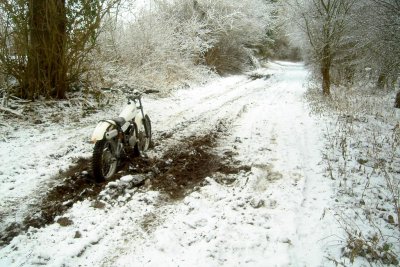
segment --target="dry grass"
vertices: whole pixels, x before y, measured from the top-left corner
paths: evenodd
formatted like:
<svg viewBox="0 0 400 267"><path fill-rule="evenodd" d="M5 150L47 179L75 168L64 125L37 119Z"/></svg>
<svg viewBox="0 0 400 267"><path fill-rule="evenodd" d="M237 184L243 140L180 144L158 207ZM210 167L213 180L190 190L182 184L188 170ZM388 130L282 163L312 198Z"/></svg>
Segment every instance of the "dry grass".
<svg viewBox="0 0 400 267"><path fill-rule="evenodd" d="M395 97L395 91L375 91L371 89L359 88L333 88L331 98L324 98L321 93L317 91L312 83L306 97L311 104L313 112L322 116L327 123L326 138L326 144L323 161L326 167L326 176L334 180L337 187L337 206L334 211L346 234L343 244L343 256L348 258L351 262L360 261L365 261L375 265L397 265L400 259L400 212L399 208L400 190L400 131L399 122L393 105Z"/></svg>

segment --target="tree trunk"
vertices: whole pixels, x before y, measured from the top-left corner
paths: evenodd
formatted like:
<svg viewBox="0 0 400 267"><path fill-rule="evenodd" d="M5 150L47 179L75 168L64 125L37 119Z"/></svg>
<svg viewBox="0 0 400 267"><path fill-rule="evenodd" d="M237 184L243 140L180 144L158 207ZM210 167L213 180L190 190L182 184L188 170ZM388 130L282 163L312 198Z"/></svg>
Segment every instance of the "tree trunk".
<svg viewBox="0 0 400 267"><path fill-rule="evenodd" d="M329 96L330 94L330 88L331 82L330 78L331 60L330 48L329 45L325 45L323 49L323 51L321 63L322 86L324 96Z"/></svg>
<svg viewBox="0 0 400 267"><path fill-rule="evenodd" d="M30 18L29 16L30 32L30 44L28 52L27 76L24 87L26 93L25 97L32 99L36 99L40 95L48 97L53 97L61 99L66 97L67 85L67 70L65 62L66 23L65 0L30 0L29 4Z"/></svg>
<svg viewBox="0 0 400 267"><path fill-rule="evenodd" d="M378 77L377 86L378 89L385 89L385 87L387 84L387 75L385 73L381 72Z"/></svg>
<svg viewBox="0 0 400 267"><path fill-rule="evenodd" d="M322 79L322 83L323 95L328 96L330 95L330 66L328 65L323 65L321 69Z"/></svg>
<svg viewBox="0 0 400 267"><path fill-rule="evenodd" d="M398 91L396 95L395 102L395 106L393 107L398 108L400 109L400 91Z"/></svg>

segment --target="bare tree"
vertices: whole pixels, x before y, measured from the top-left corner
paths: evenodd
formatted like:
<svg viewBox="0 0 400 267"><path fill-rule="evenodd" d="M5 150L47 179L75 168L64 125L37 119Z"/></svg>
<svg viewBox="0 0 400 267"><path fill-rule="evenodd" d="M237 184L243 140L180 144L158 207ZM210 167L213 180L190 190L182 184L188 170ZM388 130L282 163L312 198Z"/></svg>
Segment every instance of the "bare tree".
<svg viewBox="0 0 400 267"><path fill-rule="evenodd" d="M354 29L350 37L357 43L357 51L354 51L359 55L361 62L361 66L370 68L375 72L373 76L376 80L376 88L394 87L394 83L398 78L400 70L400 15L400 1L396 0L369 0L358 4L357 7L354 24Z"/></svg>
<svg viewBox="0 0 400 267"><path fill-rule="evenodd" d="M348 29L349 19L355 0L292 0L289 5L293 15L298 17L294 21L299 29L303 32L304 36L307 40L306 50L308 51L308 56L310 61L318 66L320 74L322 78L322 90L324 95L330 95L331 77L331 71L333 62L338 51L343 48L343 40Z"/></svg>

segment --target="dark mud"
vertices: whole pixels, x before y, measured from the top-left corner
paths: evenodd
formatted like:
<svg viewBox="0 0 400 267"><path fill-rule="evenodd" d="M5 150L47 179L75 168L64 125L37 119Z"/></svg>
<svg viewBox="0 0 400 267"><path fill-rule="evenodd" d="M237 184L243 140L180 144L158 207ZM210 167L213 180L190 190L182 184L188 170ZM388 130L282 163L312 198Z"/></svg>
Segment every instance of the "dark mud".
<svg viewBox="0 0 400 267"><path fill-rule="evenodd" d="M90 173L90 159L85 159L81 158L65 172L60 173L54 180L58 185L57 185L50 189L47 193L35 206L31 208L31 214L26 217L25 218L22 223L14 223L8 226L5 231L1 234L0 241L0 246L6 245L16 236L21 233L26 231L30 227L40 228L47 224L52 223L55 217L61 215L67 210L76 202L84 199L96 197L104 186L94 183Z"/></svg>
<svg viewBox="0 0 400 267"><path fill-rule="evenodd" d="M212 135L208 135L200 137L192 137L188 139L179 146L171 149L164 155L163 159L157 161L154 166L158 173L151 181L151 185L158 190L168 195L173 200L180 200L198 186L202 184L205 178L217 172L224 174L237 174L242 170L249 171L251 167L238 164L234 166L227 164L227 159L211 152L216 143L216 136Z"/></svg>
<svg viewBox="0 0 400 267"><path fill-rule="evenodd" d="M143 174L147 177L152 177L148 182L152 188L166 194L171 201L176 201L181 199L201 185L206 178L217 172L224 174L235 174L241 171L249 171L250 167L233 161L231 152L221 156L211 152L216 145L217 134L210 134L203 136L194 136L182 141L177 145L165 152L161 158L146 158L140 157L126 160L112 180L118 179L122 176L130 174ZM75 202L87 199L97 199L99 194L105 187L107 183L96 184L91 174L91 159L79 159L70 169L53 178L58 185L52 188L48 192L25 219L22 223L10 224L0 237L0 247L9 244L14 237L26 231L31 227L39 228L52 223L56 217L61 215L69 209Z"/></svg>

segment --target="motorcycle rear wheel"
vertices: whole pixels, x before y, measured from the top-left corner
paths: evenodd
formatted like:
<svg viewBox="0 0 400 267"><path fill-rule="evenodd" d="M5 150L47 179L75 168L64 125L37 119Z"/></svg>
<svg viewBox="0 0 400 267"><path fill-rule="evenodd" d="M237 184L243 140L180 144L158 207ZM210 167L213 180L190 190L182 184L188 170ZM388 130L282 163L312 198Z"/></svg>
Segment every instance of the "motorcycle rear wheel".
<svg viewBox="0 0 400 267"><path fill-rule="evenodd" d="M92 162L92 168L94 177L96 182L103 182L108 179L112 177L115 173L117 168L118 162L116 155L116 144L114 140L101 140L96 142L93 153Z"/></svg>

